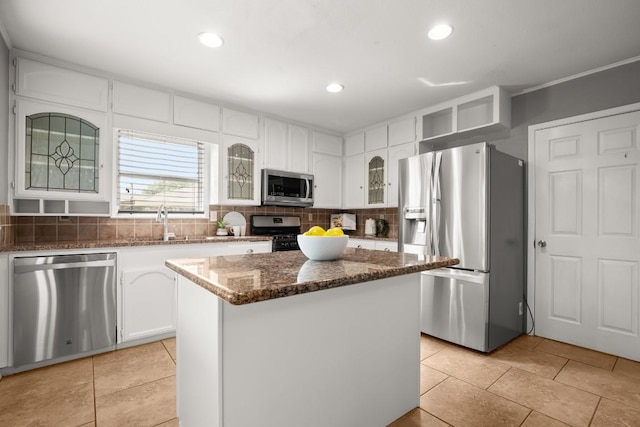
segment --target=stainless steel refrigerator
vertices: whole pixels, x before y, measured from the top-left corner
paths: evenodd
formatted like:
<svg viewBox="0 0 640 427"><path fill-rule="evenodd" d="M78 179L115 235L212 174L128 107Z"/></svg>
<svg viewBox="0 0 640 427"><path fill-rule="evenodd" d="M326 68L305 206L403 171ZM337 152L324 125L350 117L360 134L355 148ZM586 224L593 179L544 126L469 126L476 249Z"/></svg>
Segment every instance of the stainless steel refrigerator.
<svg viewBox="0 0 640 427"><path fill-rule="evenodd" d="M524 181L525 175L523 161L502 153L486 142L416 155L399 161L399 250L404 252L455 257L461 259L458 266L424 272L421 277L421 331L429 335L484 352L489 352L509 341L523 332L524 306Z"/></svg>

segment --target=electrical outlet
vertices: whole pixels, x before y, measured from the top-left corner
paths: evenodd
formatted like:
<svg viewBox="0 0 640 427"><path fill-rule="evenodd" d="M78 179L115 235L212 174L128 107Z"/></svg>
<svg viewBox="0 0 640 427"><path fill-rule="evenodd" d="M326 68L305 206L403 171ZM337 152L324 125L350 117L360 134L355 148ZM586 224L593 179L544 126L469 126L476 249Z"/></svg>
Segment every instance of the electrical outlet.
<svg viewBox="0 0 640 427"><path fill-rule="evenodd" d="M308 213L308 221L313 221L313 215L312 213Z"/></svg>
<svg viewBox="0 0 640 427"><path fill-rule="evenodd" d="M523 315L523 302L519 302L518 306L519 308L518 307L519 313L519 315Z"/></svg>
<svg viewBox="0 0 640 427"><path fill-rule="evenodd" d="M379 216L379 220L380 219L384 220L385 218L384 219L385 215L384 214L380 214Z"/></svg>
<svg viewBox="0 0 640 427"><path fill-rule="evenodd" d="M209 213L209 217L211 222L216 222L217 220L217 211L210 211Z"/></svg>

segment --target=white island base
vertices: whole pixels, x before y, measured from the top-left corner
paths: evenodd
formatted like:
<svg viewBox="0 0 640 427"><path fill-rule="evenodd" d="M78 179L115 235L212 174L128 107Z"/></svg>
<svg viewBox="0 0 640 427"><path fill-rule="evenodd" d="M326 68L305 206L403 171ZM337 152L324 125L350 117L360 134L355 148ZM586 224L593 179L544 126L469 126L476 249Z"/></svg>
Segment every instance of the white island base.
<svg viewBox="0 0 640 427"><path fill-rule="evenodd" d="M385 426L419 405L419 273L405 275L242 305L231 305L183 276L178 277L177 383L178 415L181 427L289 427L311 426L326 427Z"/></svg>

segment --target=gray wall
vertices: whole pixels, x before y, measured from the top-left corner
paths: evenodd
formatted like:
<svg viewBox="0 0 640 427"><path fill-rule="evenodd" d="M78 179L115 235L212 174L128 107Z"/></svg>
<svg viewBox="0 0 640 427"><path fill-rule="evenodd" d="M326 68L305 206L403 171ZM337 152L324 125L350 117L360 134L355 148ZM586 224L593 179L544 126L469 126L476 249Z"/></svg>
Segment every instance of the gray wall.
<svg viewBox="0 0 640 427"><path fill-rule="evenodd" d="M470 138L462 138L451 142L433 144L433 148L421 144L420 152L468 144L473 142L488 141L495 145L499 150L521 159L527 160L527 151L528 127L532 125L630 104L640 102L640 60L631 63L575 79L511 98L511 130Z"/></svg>
<svg viewBox="0 0 640 427"><path fill-rule="evenodd" d="M0 39L0 159L8 159L9 123L9 50L1 36ZM0 205L8 205L8 164L6 160L0 160Z"/></svg>

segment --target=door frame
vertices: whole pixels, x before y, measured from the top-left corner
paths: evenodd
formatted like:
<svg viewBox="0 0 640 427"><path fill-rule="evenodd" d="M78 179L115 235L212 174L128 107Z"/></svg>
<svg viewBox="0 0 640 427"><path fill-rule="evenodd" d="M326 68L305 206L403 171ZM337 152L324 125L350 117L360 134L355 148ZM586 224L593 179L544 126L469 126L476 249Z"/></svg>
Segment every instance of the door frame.
<svg viewBox="0 0 640 427"><path fill-rule="evenodd" d="M532 125L528 126L528 139L527 143L528 147L527 188L527 228L526 251L526 260L527 266L526 271L527 303L531 311L531 317L525 310L526 332L531 328L530 321L532 315L534 319L534 327L529 334L535 334L535 289L536 279L535 275L536 267L536 231L535 227L536 223L535 188L536 177L535 150L535 132L545 129L598 119L627 113L636 111L640 111L640 102L632 104L569 117Z"/></svg>

